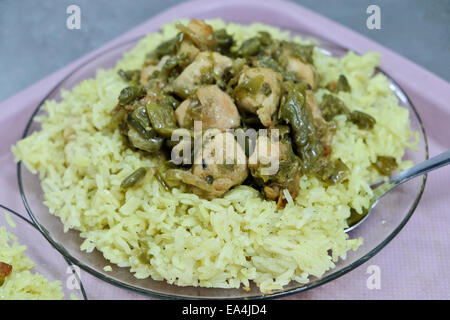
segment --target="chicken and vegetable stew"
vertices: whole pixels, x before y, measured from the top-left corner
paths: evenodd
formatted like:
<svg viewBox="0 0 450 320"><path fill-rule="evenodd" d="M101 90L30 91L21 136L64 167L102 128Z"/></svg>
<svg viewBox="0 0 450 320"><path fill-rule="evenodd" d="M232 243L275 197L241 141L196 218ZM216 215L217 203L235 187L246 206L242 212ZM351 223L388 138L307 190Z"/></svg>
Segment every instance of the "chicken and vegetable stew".
<svg viewBox="0 0 450 320"><path fill-rule="evenodd" d="M285 205L287 196L294 198L299 194L299 180L302 175L311 174L330 184L340 183L345 179L349 169L341 160L332 158L331 144L336 127L334 119L337 115L344 115L361 130L373 130L376 120L369 115L356 110L352 111L335 95L340 91L352 91L345 74L325 86L329 93L323 96L322 102L317 101L315 93L319 86L319 76L314 65L313 46L273 38L265 31L237 46L234 38L224 30L215 30L209 25L199 20L192 20L186 25L178 25L179 32L174 38L159 45L153 52L149 53L141 70L120 70L119 75L129 84L120 93L118 104L112 113L112 118L131 149L153 156L166 154L165 166L157 171L158 179L166 189L183 183L192 192L207 199L220 197L233 187L244 184L254 187L262 193L266 199L275 200L280 207ZM203 146L186 161L176 164L169 160L171 153L184 142L175 142L170 138L181 129L195 137L195 121L201 122ZM229 130L233 129L277 131L277 137L257 135L241 144ZM223 164L210 161L225 142L226 148L234 148L233 157ZM375 165L380 173L387 175L396 167L395 160L381 157ZM147 172L146 168L140 168L124 180L121 187L128 188L136 184ZM278 171L269 175L262 170L272 161L278 161ZM274 150L263 159L255 153L257 149Z"/></svg>

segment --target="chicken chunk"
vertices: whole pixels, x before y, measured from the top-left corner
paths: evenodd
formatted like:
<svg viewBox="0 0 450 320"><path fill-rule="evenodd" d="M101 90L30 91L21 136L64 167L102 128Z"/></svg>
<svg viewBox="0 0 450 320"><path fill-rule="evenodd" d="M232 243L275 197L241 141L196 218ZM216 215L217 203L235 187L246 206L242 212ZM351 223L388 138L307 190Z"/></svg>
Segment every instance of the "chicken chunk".
<svg viewBox="0 0 450 320"><path fill-rule="evenodd" d="M323 118L317 101L314 96L314 92L310 90L306 90L306 106L309 110L311 114L314 125L318 132L325 151L324 155L327 156L331 151L331 144L335 130L335 126L332 122L328 122Z"/></svg>
<svg viewBox="0 0 450 320"><path fill-rule="evenodd" d="M216 128L222 131L229 129L238 127L240 123L240 116L236 106L230 96L215 85L208 85L202 87L197 90L196 95L198 101L187 99L176 109L175 113L179 127L191 128L194 121L202 121L202 129Z"/></svg>
<svg viewBox="0 0 450 320"><path fill-rule="evenodd" d="M187 26L179 25L177 26L184 34L187 37L202 51L207 50L215 50L217 43L212 26L208 24L203 21L200 21L196 19L192 19Z"/></svg>
<svg viewBox="0 0 450 320"><path fill-rule="evenodd" d="M181 103L175 111L175 115L177 120L178 125L183 128L191 128L193 125L193 120L191 114L191 110L195 105L192 100L188 99L186 99Z"/></svg>
<svg viewBox="0 0 450 320"><path fill-rule="evenodd" d="M227 129L239 127L240 121L240 117L237 108L229 95L221 90L217 85L209 85L199 88L197 91L197 96L200 103L203 107L202 116L203 125L205 129L210 128L217 128L223 131Z"/></svg>
<svg viewBox="0 0 450 320"><path fill-rule="evenodd" d="M193 61L196 57L200 51L192 42L186 39L182 41L179 48L177 52L177 55L180 56L186 54L189 58L189 63Z"/></svg>
<svg viewBox="0 0 450 320"><path fill-rule="evenodd" d="M259 67L255 68L249 68L242 73L239 79L238 85L235 90L236 101L239 107L244 110L251 113L256 113L262 124L268 128L272 123L272 115L276 113L279 105L281 91L282 75L271 69Z"/></svg>
<svg viewBox="0 0 450 320"><path fill-rule="evenodd" d="M287 189L293 199L299 194L299 180L301 176L301 166L298 158L293 152L291 144L287 141L280 140L265 136L259 136L256 142L256 146L248 161L250 172L257 182L264 184L264 193L266 197L271 200L276 200L280 203L284 201L284 197L283 190Z"/></svg>
<svg viewBox="0 0 450 320"><path fill-rule="evenodd" d="M179 180L191 186L192 192L206 199L211 199L222 196L230 189L234 186L239 185L247 178L248 174L247 159L244 151L231 133L224 133L217 130L212 130L214 134L206 133L203 138L202 150L194 156L194 164L191 171L186 171L178 169L172 169L167 171L166 178L169 180Z"/></svg>
<svg viewBox="0 0 450 320"><path fill-rule="evenodd" d="M159 61L157 65L150 65L143 68L141 72L140 82L143 84L146 84L149 80L154 72L157 71L161 71L161 70L169 58L168 54L167 56L162 57L160 61Z"/></svg>
<svg viewBox="0 0 450 320"><path fill-rule="evenodd" d="M317 87L318 81L318 74L315 68L312 63L312 51L305 53L309 50L303 50L299 48L305 48L304 46L300 46L291 43L291 44L284 45L283 49L281 53L281 62L283 66L287 71L295 74L297 78L309 84L314 91ZM302 55L303 59L300 58Z"/></svg>
<svg viewBox="0 0 450 320"><path fill-rule="evenodd" d="M271 174L276 174L279 168L280 154L284 154L285 152L284 148L285 146L275 141L269 137L261 135L257 138L255 147L252 153L249 158L249 168L255 171L259 169L267 169L271 167L275 169Z"/></svg>
<svg viewBox="0 0 450 320"><path fill-rule="evenodd" d="M286 70L289 71L294 72L299 79L309 84L314 91L317 87L317 75L315 67L313 65L304 63L299 59L294 57L288 57L287 59Z"/></svg>
<svg viewBox="0 0 450 320"><path fill-rule="evenodd" d="M234 136L230 133L219 133L209 141L205 143L201 154L196 155L194 159L194 164L192 170L193 175L197 176L213 186L214 189L223 194L232 187L240 184L247 178L248 174L247 161L245 153L241 146L237 142Z"/></svg>
<svg viewBox="0 0 450 320"><path fill-rule="evenodd" d="M188 65L178 77L172 82L173 91L182 98L187 98L202 82L205 76L211 74L219 78L223 75L224 70L232 66L232 61L231 59L216 52L200 52L192 63Z"/></svg>

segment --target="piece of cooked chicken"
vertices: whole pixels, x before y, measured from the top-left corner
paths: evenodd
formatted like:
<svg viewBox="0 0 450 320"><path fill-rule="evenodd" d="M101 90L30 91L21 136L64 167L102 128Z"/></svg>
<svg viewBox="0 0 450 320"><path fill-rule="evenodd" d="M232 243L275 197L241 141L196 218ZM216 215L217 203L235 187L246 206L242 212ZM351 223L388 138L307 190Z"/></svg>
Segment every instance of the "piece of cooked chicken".
<svg viewBox="0 0 450 320"><path fill-rule="evenodd" d="M264 183L264 193L267 199L281 201L281 198L284 198L283 191L284 189L288 190L293 199L299 194L299 180L301 176L301 169L298 157L293 152L292 147L289 142L276 139L262 135L258 137L255 148L248 161L248 166L253 177L260 183Z"/></svg>
<svg viewBox="0 0 450 320"><path fill-rule="evenodd" d="M230 96L224 92L216 85L207 85L199 88L196 92L197 101L195 101L188 99L182 102L175 112L175 113L179 127L192 128L194 121L202 121L202 129L216 128L222 131L229 129L238 127L240 124L240 116L236 106Z"/></svg>
<svg viewBox="0 0 450 320"><path fill-rule="evenodd" d="M300 59L292 57L289 57L287 60L288 62L286 66L286 70L294 72L297 76L300 79L304 81L310 85L313 90L317 89L317 84L315 67L313 65L309 64L303 63Z"/></svg>
<svg viewBox="0 0 450 320"><path fill-rule="evenodd" d="M161 58L157 65L149 65L143 68L141 72L140 81L142 84L146 84L149 80L154 72L157 71L161 71L163 67L167 61L170 57L171 56L167 55Z"/></svg>
<svg viewBox="0 0 450 320"><path fill-rule="evenodd" d="M196 57L200 51L190 40L186 39L184 39L181 43L179 48L177 52L177 56L186 55L188 56L188 62L191 63Z"/></svg>
<svg viewBox="0 0 450 320"><path fill-rule="evenodd" d="M312 90L316 90L318 83L318 74L314 65L304 62L294 55L290 46L285 46L282 51L281 58L282 63L284 68L288 71L292 72L296 75L298 79L304 81L310 85Z"/></svg>
<svg viewBox="0 0 450 320"><path fill-rule="evenodd" d="M189 64L177 78L173 81L172 86L174 92L179 96L186 99L202 82L202 78L209 73L213 73L216 77L220 78L223 74L224 70L232 66L232 61L231 59L216 52L203 51L199 53L191 64Z"/></svg>
<svg viewBox="0 0 450 320"><path fill-rule="evenodd" d="M187 26L180 25L176 26L184 33L185 37L189 38L201 51L207 50L216 50L217 43L212 26L202 21L196 19L192 19Z"/></svg>
<svg viewBox="0 0 450 320"><path fill-rule="evenodd" d="M231 188L242 183L247 178L248 174L247 161L245 153L241 146L237 142L233 134L226 132L217 134L208 141L203 143L203 148L201 153L195 156L192 171L193 175L203 179L222 195Z"/></svg>
<svg viewBox="0 0 450 320"><path fill-rule="evenodd" d="M248 174L247 159L244 151L235 139L234 135L228 132L221 132L213 129L213 133L206 132L203 137L202 150L194 156L194 163L192 167L192 171L187 171L179 169L171 169L167 171L166 176L167 180L179 180L191 186L192 192L206 199L211 199L222 196L230 189L234 186L239 185L247 178Z"/></svg>
<svg viewBox="0 0 450 320"><path fill-rule="evenodd" d="M306 106L309 110L311 114L313 123L317 130L324 148L325 154L324 152L325 157L331 153L331 144L335 130L335 126L333 122L328 122L323 118L317 101L314 96L314 92L311 90L306 90Z"/></svg>
<svg viewBox="0 0 450 320"><path fill-rule="evenodd" d="M254 68L249 68L242 73L235 91L236 104L242 109L248 112L257 114L262 124L268 128L272 123L272 117L277 111L279 104L281 92L282 75L280 73L268 68L258 67Z"/></svg>

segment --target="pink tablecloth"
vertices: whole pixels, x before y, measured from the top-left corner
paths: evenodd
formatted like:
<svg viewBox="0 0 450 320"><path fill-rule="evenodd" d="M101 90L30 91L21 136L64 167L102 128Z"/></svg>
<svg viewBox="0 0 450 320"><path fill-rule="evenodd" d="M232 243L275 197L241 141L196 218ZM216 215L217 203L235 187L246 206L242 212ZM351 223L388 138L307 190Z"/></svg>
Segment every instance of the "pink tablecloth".
<svg viewBox="0 0 450 320"><path fill-rule="evenodd" d="M222 1L198 0L177 6L153 18L109 43L96 51L74 62L0 104L0 177L2 182L0 188L0 202L26 215L18 190L15 165L9 147L21 137L24 128L33 110L54 85L73 69L97 53L126 40L158 29L161 24L182 17L211 18L220 17L227 21L244 22L258 21L311 33L336 42L343 46L359 52L374 50L383 53L382 66L406 91L421 115L428 135L431 157L450 148L450 84L415 64L385 48L340 25L292 3L273 0L260 1L256 0L246 1L238 0ZM450 189L450 166L430 174L424 195L415 213L399 235L372 259L353 271L332 282L312 290L285 298L290 299L450 299L450 249ZM144 297L110 285L82 272L82 279L90 299L136 299ZM381 271L381 289L368 289L366 283L369 276L366 269L371 265L378 265ZM26 237L31 235L20 235Z"/></svg>

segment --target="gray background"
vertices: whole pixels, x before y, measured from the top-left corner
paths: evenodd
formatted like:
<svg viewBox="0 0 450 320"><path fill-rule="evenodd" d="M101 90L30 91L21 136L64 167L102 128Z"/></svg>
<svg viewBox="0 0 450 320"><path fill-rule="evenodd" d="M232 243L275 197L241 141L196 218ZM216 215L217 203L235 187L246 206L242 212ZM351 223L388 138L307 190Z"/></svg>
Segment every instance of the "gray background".
<svg viewBox="0 0 450 320"><path fill-rule="evenodd" d="M5 99L69 63L164 10L183 1L178 0L0 0L0 102ZM332 19L370 38L399 53L450 82L450 0L295 0L295 2ZM71 3L81 7L81 30L67 30L66 25L66 9ZM378 4L381 9L381 30L369 30L366 26L366 9L371 4Z"/></svg>

